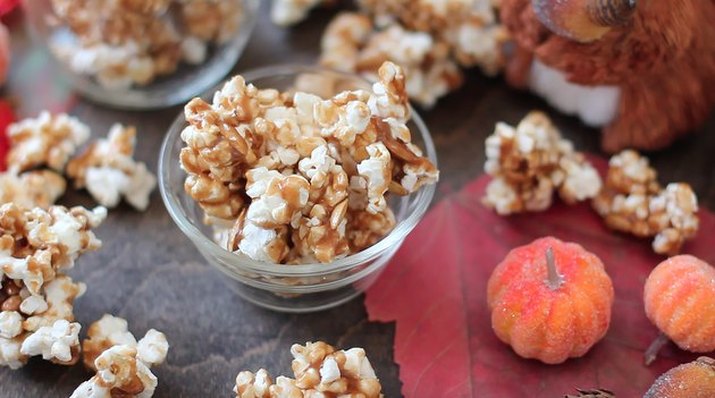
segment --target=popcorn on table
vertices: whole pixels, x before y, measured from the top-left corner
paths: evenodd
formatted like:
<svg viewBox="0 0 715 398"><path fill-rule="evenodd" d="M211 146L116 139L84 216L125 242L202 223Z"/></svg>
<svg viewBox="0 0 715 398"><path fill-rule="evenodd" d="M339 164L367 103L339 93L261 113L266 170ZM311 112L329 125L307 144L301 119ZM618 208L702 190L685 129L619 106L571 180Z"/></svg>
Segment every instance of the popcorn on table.
<svg viewBox="0 0 715 398"><path fill-rule="evenodd" d="M274 24L282 26L289 26L299 23L307 17L309 11L320 4L328 2L332 0L273 0L271 11L271 20Z"/></svg>
<svg viewBox="0 0 715 398"><path fill-rule="evenodd" d="M101 139L93 143L81 154L71 160L67 166L67 174L74 182L75 188L86 188L97 202L106 207L116 207L122 197L134 207L140 210L145 210L149 203L149 197L156 185L156 179L143 162L136 162L133 158L136 141L136 129L130 126L126 127L120 124L113 124L106 139Z"/></svg>
<svg viewBox="0 0 715 398"><path fill-rule="evenodd" d="M393 61L405 69L407 93L411 99L426 107L432 107L439 98L459 87L463 80L462 72L450 56L449 45L425 32L405 30L400 24L392 24L383 28L376 27L367 15L356 13L341 13L326 28L321 43L321 64L342 71L359 73L371 80L377 80L377 70L384 61Z"/></svg>
<svg viewBox="0 0 715 398"><path fill-rule="evenodd" d="M396 222L384 196L391 192L400 195L410 194L438 179L438 170L411 141L411 134L406 124L410 116L403 70L388 61L379 70L379 81L374 84L371 92L363 90L345 91L326 99L304 92L281 93L273 89L258 89L239 76L233 78L215 94L211 104L197 98L186 104L185 114L188 124L180 136L186 145L180 155L182 167L187 173L185 191L204 209L206 221L224 230L216 232L227 249L246 255L255 260L274 263L330 262L373 244L391 230Z"/></svg>
<svg viewBox="0 0 715 398"><path fill-rule="evenodd" d="M59 41L51 43L51 50L76 73L95 77L98 83L105 87L121 89L149 84L157 78L175 72L181 62L193 65L203 63L206 59L210 46L225 43L239 28L243 15L241 1L191 0L164 0L99 2L91 0L52 0L51 4L59 24L64 24L75 38L70 41Z"/></svg>
<svg viewBox="0 0 715 398"><path fill-rule="evenodd" d="M98 249L101 244L92 231L106 218L106 208L99 207L91 211L80 207L69 209L59 206L52 206L46 210L38 207L30 209L20 207L12 202L0 206L0 318L0 366L8 366L15 369L24 365L30 356L41 355L45 359L60 364L74 364L79 358L80 349L78 337L80 325L74 321L73 306L74 300L83 294L86 288L83 283L76 283L62 272L72 267L79 256L85 252Z"/></svg>
<svg viewBox="0 0 715 398"><path fill-rule="evenodd" d="M489 0L418 0L360 0L359 4L364 13L343 13L336 16L324 33L321 44L321 64L340 70L359 73L370 79L375 79L377 70L383 61L391 61L403 66L407 79L407 91L411 99L426 107L432 107L439 98L458 88L464 79L460 67L480 67L485 74L492 76L500 72L506 63L502 48L509 39L507 32L497 21L494 7Z"/></svg>
<svg viewBox="0 0 715 398"><path fill-rule="evenodd" d="M530 112L515 128L504 123L498 123L493 134L486 139L486 155L485 172L494 177L487 187L483 203L501 215L533 211L542 211L551 206L554 190L567 203L571 204L593 198L598 194L602 186L602 181L597 171L585 158L583 154L575 151L570 141L564 139L545 114L538 112Z"/></svg>
<svg viewBox="0 0 715 398"><path fill-rule="evenodd" d="M121 318L106 314L101 319L90 325L88 332L88 338L83 341L84 357L84 365L96 372L95 376L81 384L72 394L70 398L110 398L114 397L139 398L148 398L152 396L158 384L156 376L149 369L164 362L169 349L169 345L164 334L151 328L139 342L128 329L127 321Z"/></svg>
<svg viewBox="0 0 715 398"><path fill-rule="evenodd" d="M53 115L44 110L37 118L28 118L12 124L8 127L7 132L11 147L7 155L7 164L9 169L18 172L26 171L42 166L48 167L58 172L63 172L66 164L79 146L88 140L90 133L90 128L74 117L64 114Z"/></svg>
<svg viewBox="0 0 715 398"><path fill-rule="evenodd" d="M381 393L381 385L366 355L365 351L361 348L352 348L348 350L337 350L333 347L323 342L308 342L303 346L296 344L291 347L291 353L293 357L292 367L294 378L280 376L274 381L265 369L261 369L255 373L248 371L243 371L238 374L234 391L238 398L291 398L314 397L334 398L343 397L354 397L375 398L384 397Z"/></svg>
<svg viewBox="0 0 715 398"><path fill-rule="evenodd" d="M37 207L48 208L56 202L64 193L67 185L64 177L50 170L33 170L18 174L16 170L10 170L0 174L0 204L5 203L14 203L21 207L28 208Z"/></svg>
<svg viewBox="0 0 715 398"><path fill-rule="evenodd" d="M613 229L640 237L653 237L652 247L656 253L670 255L678 254L683 244L696 235L699 226L697 197L690 186L685 183L670 183L663 189L658 182L656 171L650 167L648 159L631 150L626 150L610 158L608 172L604 188L593 201L594 208L604 218L606 225Z"/></svg>

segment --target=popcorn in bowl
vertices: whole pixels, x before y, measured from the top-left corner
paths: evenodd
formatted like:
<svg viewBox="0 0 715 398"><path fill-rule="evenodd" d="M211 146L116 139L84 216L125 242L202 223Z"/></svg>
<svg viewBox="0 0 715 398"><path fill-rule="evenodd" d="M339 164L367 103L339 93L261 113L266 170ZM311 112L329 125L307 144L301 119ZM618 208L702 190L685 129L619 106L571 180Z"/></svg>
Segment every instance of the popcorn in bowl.
<svg viewBox="0 0 715 398"><path fill-rule="evenodd" d="M197 98L185 106L185 118L189 124L180 134L185 146L181 149L180 162L187 175L184 182L185 191L204 211L204 221L213 225L226 249L262 262L287 264L328 263L354 253L378 241L394 227L395 218L387 204L387 194L408 195L438 180L439 171L411 141L411 133L406 124L410 116L403 70L389 61L380 68L379 80L371 90L342 91L328 99L300 91L282 92L272 89L258 89L239 76L233 78L215 93L211 104Z"/></svg>
<svg viewBox="0 0 715 398"><path fill-rule="evenodd" d="M113 89L126 89L133 86L144 86L163 76L173 74L182 62L191 65L202 64L207 60L211 47L225 43L238 31L244 12L242 1L229 0L167 0L99 2L84 0L51 0L53 27L61 27L61 33L50 42L50 49L75 73L94 77L102 87Z"/></svg>
<svg viewBox="0 0 715 398"><path fill-rule="evenodd" d="M237 398L317 397L352 397L379 398L384 397L381 393L382 387L366 355L365 351L361 348L353 348L346 350L338 350L323 342L308 342L304 345L295 344L290 348L293 356L292 367L294 378L279 376L274 381L265 369L261 369L255 373L248 371L243 371L238 374L234 390Z"/></svg>

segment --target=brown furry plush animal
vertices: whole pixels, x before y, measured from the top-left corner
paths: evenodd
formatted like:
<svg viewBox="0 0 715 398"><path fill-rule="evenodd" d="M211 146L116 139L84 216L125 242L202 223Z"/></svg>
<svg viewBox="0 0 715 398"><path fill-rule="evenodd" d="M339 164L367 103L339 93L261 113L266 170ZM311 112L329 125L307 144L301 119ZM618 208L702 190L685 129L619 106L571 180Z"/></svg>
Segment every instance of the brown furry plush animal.
<svg viewBox="0 0 715 398"><path fill-rule="evenodd" d="M514 38L516 47L507 67L507 80L516 87L528 87L547 98L554 106L571 114L577 114L588 124L603 127L602 147L611 152L630 147L649 150L665 147L678 137L695 128L707 118L715 102L715 0L637 0L598 0L501 0L501 19Z"/></svg>

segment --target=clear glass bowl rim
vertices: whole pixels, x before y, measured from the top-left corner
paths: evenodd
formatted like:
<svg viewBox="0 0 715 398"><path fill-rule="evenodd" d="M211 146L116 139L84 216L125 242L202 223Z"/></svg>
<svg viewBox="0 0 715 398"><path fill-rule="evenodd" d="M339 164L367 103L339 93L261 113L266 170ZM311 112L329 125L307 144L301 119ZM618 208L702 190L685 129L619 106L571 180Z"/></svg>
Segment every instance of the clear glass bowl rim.
<svg viewBox="0 0 715 398"><path fill-rule="evenodd" d="M177 197L173 195L167 186L169 169L174 161L178 164L178 154L172 154L172 148L186 124L182 110L167 131L160 150L158 166L159 186L162 198L171 217L183 233L204 253L215 257L227 263L241 267L248 271L276 277L314 277L344 271L369 262L378 257L396 244L401 244L404 239L416 226L428 209L436 190L436 184L425 186L413 194L415 198L408 207L411 211L403 220L399 221L393 230L376 244L359 252L326 264L318 263L296 265L272 264L256 261L245 256L241 256L224 249L203 233L186 215ZM282 64L256 68L241 74L249 84L254 80L280 76L297 75L301 73L328 73L341 75L346 78L371 83L360 76L314 65L288 64ZM411 107L411 121L415 124L422 139L422 149L437 167L437 156L435 147L429 131L423 120L415 110ZM202 96L210 95L223 85L225 80Z"/></svg>

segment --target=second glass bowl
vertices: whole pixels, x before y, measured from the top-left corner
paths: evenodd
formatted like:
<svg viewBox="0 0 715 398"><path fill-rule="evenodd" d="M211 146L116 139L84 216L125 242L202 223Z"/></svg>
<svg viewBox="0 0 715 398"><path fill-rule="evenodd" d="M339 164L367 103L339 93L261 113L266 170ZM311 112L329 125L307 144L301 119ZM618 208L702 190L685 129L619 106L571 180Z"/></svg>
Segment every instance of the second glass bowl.
<svg viewBox="0 0 715 398"><path fill-rule="evenodd" d="M228 251L214 242L212 228L203 223L203 211L198 205L184 190L184 180L186 175L180 167L179 153L184 144L180 137L181 132L187 125L182 112L169 129L162 146L159 161L159 183L162 196L168 211L179 228L194 244L207 261L225 274L233 288L246 300L269 309L288 312L310 312L334 307L355 297L368 288L397 251L406 237L423 217L435 193L435 185L424 186L416 193L402 197L392 196L388 204L395 214L396 224L393 230L376 244L360 252L327 264L284 265L263 263ZM246 81L260 88L274 88L285 92L294 87L297 79L304 80L328 78L336 83L332 86L336 91L369 87L369 83L360 77L324 69L318 67L288 65L256 69L243 74ZM429 132L419 115L413 111L411 120L408 125L412 132L412 141L425 151L426 156L436 165L437 161L435 148ZM335 94L324 90L312 93L323 97ZM204 99L210 99L211 92Z"/></svg>
<svg viewBox="0 0 715 398"><path fill-rule="evenodd" d="M117 78L110 85L107 80L101 81L94 72L98 57L106 58L112 68L128 68L132 61L134 70L152 73L146 61L156 54L145 56L139 62L131 51L143 51L140 45L124 42L120 45L106 44L95 36L101 36L110 41L117 41L122 34L141 36L152 32L151 18L138 23L128 18L120 17L115 21L111 15L99 21L94 21L89 13L93 10L102 10L104 2L95 3L76 0L24 0L23 5L30 30L34 39L46 48L53 57L58 68L78 92L94 101L123 109L151 109L180 104L211 88L231 70L244 50L256 22L260 0L202 0L174 2L168 0L164 1L170 5L164 10L157 12L157 18L163 20L171 18L171 24L161 32L178 35L187 28L175 21L176 7L203 7L202 3L208 7L240 7L240 16L236 19L237 28L226 35L217 43L206 41L203 46L205 59L194 65L181 61L173 72L154 77L148 84L128 84ZM181 45L172 51L190 52L187 48L203 47L189 31L181 41ZM69 26L68 20L73 21L74 30L94 30L95 37L80 39ZM192 20L198 33L217 21ZM202 15L196 12L204 9L188 10L186 18L197 18ZM59 15L61 10L70 16L64 18ZM147 2L144 7L151 7L152 2ZM122 28L136 32L123 32ZM146 22L147 26L137 26ZM142 72L134 72L135 77ZM190 36L192 40L184 40Z"/></svg>

